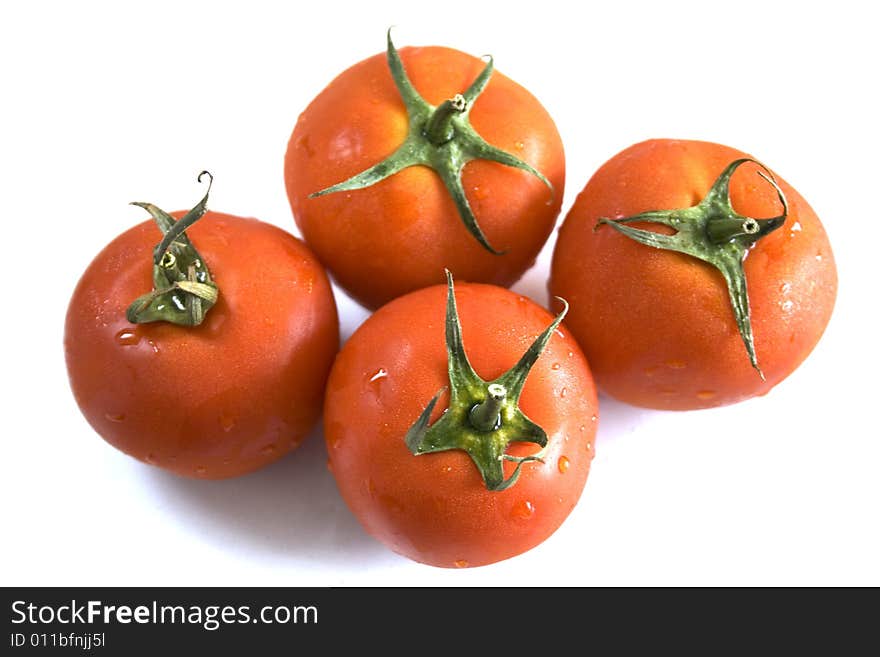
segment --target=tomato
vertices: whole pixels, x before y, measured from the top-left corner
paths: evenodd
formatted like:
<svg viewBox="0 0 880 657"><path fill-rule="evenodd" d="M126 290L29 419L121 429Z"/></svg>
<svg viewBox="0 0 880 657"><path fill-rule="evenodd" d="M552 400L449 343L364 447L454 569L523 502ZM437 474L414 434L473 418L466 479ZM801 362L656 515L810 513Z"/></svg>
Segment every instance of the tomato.
<svg viewBox="0 0 880 657"><path fill-rule="evenodd" d="M484 284L462 283L453 290L433 285L394 300L370 316L343 346L331 372L324 409L324 428L330 466L345 501L369 533L397 552L419 562L442 567L479 566L512 557L540 544L560 526L580 497L590 469L597 423L597 399L590 369L576 342L537 304L506 289ZM458 309L458 348L445 346L455 343L454 299ZM505 399L499 409L486 413L490 399Z"/></svg>
<svg viewBox="0 0 880 657"><path fill-rule="evenodd" d="M316 422L322 404L324 384L338 346L338 317L328 278L319 262L302 242L281 229L255 219L208 212L186 231L215 280L220 295L197 327L166 322L132 323L126 316L128 306L151 288L151 264L154 248L163 236L153 221L144 221L118 236L93 259L74 290L66 316L64 343L66 362L73 394L87 421L109 444L140 460L185 476L215 479L241 475L275 461L299 445ZM180 262L186 255L186 249L179 243L172 248ZM172 304L160 297L157 308Z"/></svg>
<svg viewBox="0 0 880 657"><path fill-rule="evenodd" d="M830 318L836 297L837 277L833 254L823 225L799 192L738 150L713 143L666 139L641 142L614 156L595 173L576 200L560 228L551 266L550 291L567 299L573 307L567 322L587 355L600 389L614 398L640 406L664 409L692 409L730 404L766 393L793 372L817 344ZM647 238L683 251L653 248L630 237L646 238L644 231L651 231ZM725 175L729 186L729 204L725 210Z"/></svg>
<svg viewBox="0 0 880 657"><path fill-rule="evenodd" d="M389 37L387 55L372 56L341 73L303 110L290 137L285 160L285 183L294 218L304 238L343 289L363 305L373 309L409 291L442 282L445 267L466 280L510 286L531 266L555 226L564 192L565 164L562 144L553 120L532 94L479 59L445 47L403 48L398 54ZM339 185L365 171L365 177ZM402 61L394 76L391 69Z"/></svg>

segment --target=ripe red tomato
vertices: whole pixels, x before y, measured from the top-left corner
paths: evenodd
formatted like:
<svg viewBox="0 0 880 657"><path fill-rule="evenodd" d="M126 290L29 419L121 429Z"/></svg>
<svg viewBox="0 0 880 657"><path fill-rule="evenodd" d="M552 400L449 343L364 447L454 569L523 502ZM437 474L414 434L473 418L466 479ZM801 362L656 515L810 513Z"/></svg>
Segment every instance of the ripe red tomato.
<svg viewBox="0 0 880 657"><path fill-rule="evenodd" d="M398 89L389 66L398 55L389 38L389 51L358 63L336 77L303 111L290 137L285 160L285 181L293 215L303 236L341 287L364 306L374 308L407 292L442 282L445 267L467 280L510 286L530 267L549 236L559 214L564 191L565 166L562 143L552 118L528 91L500 73L493 73L482 93L468 89L485 68L487 63L459 51L440 47L403 48L398 54L404 70L397 75L405 94ZM313 196L375 166L366 186ZM511 156L535 169L516 168ZM450 130L427 129L432 120ZM466 162L457 188L458 169ZM398 167L418 162L419 166Z"/></svg>
<svg viewBox="0 0 880 657"><path fill-rule="evenodd" d="M689 409L730 404L765 393L788 376L814 348L828 323L836 299L837 275L831 247L821 222L805 200L786 182L776 177L778 192L770 175L753 161L735 163L746 154L722 145L697 141L653 140L631 146L605 163L585 186L560 228L551 266L550 292L566 298L573 306L567 324L586 353L600 389L620 400L641 406L665 409ZM617 220L648 212L687 208L699 204L734 162L728 196L743 228L736 238L708 240L724 253L725 267L736 277L731 252L741 256L747 302L737 316L723 270L689 254L647 246L618 231L623 225L596 224L602 218ZM682 239L707 240L713 230L690 232L696 223L672 225L641 222L624 225L665 234L658 240L682 246ZM756 363L751 363L747 347L750 328ZM744 317L743 328L737 325L736 316ZM748 226L748 217L760 220Z"/></svg>
<svg viewBox="0 0 880 657"><path fill-rule="evenodd" d="M163 236L153 221L146 221L121 234L97 255L75 288L66 317L64 344L70 383L77 402L89 423L107 442L135 458L185 476L215 479L237 476L273 462L300 444L318 418L327 374L338 347L338 319L329 281L321 265L302 242L277 227L252 219L210 212L186 231L209 268L220 294L199 326L182 326L163 321L134 324L126 318L126 307L150 289L153 251Z"/></svg>
<svg viewBox="0 0 880 657"><path fill-rule="evenodd" d="M395 551L417 561L441 567L479 566L511 557L540 544L560 526L581 496L593 457L597 415L596 394L589 367L574 339L552 326L553 316L530 300L498 286L463 283L454 289L465 353L477 377L464 386L452 382L444 332L444 313L448 294L446 286L432 286L398 298L377 311L361 325L343 347L331 371L324 410L324 427L330 466L345 501L369 533ZM524 382L517 413L505 406L496 418L479 429L471 409L483 404L493 390L492 379L505 385L509 402L517 397L508 373L542 332L549 340ZM497 439L502 441L486 455L480 450ZM444 449L460 441L478 456L458 448ZM543 461L528 460L540 450ZM546 436L546 446L541 450L541 435ZM508 445L506 439L527 441ZM430 419L429 429L418 423ZM440 391L435 406L428 405Z"/></svg>

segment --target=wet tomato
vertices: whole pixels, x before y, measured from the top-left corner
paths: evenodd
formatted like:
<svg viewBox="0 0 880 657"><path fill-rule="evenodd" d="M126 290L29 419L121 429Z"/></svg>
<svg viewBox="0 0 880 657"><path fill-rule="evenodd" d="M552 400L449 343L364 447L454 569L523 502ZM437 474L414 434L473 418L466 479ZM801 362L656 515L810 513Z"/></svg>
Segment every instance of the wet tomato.
<svg viewBox="0 0 880 657"><path fill-rule="evenodd" d="M447 287L434 285L393 300L368 318L344 345L330 374L324 412L324 427L331 469L347 504L369 533L398 553L420 562L442 567L480 566L518 555L546 540L566 519L582 493L593 456L597 417L596 394L590 370L577 344L546 310L524 297L497 286L464 283L453 288L451 278Z"/></svg>
<svg viewBox="0 0 880 657"><path fill-rule="evenodd" d="M565 165L562 143L552 118L531 93L481 60L461 52L443 47L404 48L398 53L389 37L387 54L370 57L340 74L303 110L290 137L285 162L285 181L293 215L302 235L343 289L365 306L374 308L404 293L443 281L444 267L466 280L510 286L530 267L549 236L559 214L564 191Z"/></svg>
<svg viewBox="0 0 880 657"><path fill-rule="evenodd" d="M203 203L185 217L202 216L159 253L153 250L176 221L154 206L144 204L163 229L150 220L135 226L114 239L90 264L75 289L66 316L64 346L71 387L78 404L89 423L107 442L133 457L184 476L216 479L236 476L263 467L298 446L319 417L325 380L339 344L337 311L326 272L304 244L281 229L258 220L205 211Z"/></svg>
<svg viewBox="0 0 880 657"><path fill-rule="evenodd" d="M611 158L592 176L561 225L551 267L550 291L569 300L573 307L567 323L588 357L599 387L614 398L637 405L665 409L690 409L730 404L766 393L795 370L817 344L831 316L837 289L836 267L826 232L813 210L795 189L739 150L713 143L677 140L653 140L634 145Z"/></svg>

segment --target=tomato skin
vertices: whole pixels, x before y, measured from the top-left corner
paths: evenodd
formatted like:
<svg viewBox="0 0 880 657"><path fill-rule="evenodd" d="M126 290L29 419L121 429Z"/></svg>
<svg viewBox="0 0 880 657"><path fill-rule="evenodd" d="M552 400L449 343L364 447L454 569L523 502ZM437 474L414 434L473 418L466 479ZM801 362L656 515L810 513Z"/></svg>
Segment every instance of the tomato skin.
<svg viewBox="0 0 880 657"><path fill-rule="evenodd" d="M456 450L414 456L403 441L406 433L433 396L449 383L444 332L445 285L418 290L387 304L367 319L344 345L331 372L324 409L324 429L331 469L347 504L370 534L397 552L419 562L442 567L479 566L512 557L540 544L560 526L582 494L594 452L597 408L596 393L588 365L575 341L562 330L554 334L526 380L519 408L546 431L549 441L544 463L525 463L517 482L504 491L488 491L477 468L465 452ZM477 373L488 381L508 370L553 319L547 311L511 291L489 285L457 283L455 290L466 354ZM524 456L539 449L532 443L512 443L507 453ZM432 423L449 404L446 392L435 407Z"/></svg>
<svg viewBox="0 0 880 657"><path fill-rule="evenodd" d="M146 221L121 234L96 256L76 286L66 315L64 347L71 388L87 421L109 444L138 459L187 477L218 479L242 475L278 459L299 445L318 418L327 374L338 347L338 316L328 277L319 263L300 240L276 227L256 220L210 212L186 231L207 264L220 290L219 299L200 326L191 328L160 322L133 325L126 320L126 308L133 300L151 289L152 251L163 235L152 221Z"/></svg>
<svg viewBox="0 0 880 657"><path fill-rule="evenodd" d="M681 410L721 406L766 393L795 370L816 345L830 318L836 297L837 277L833 254L825 231L814 211L796 190L776 176L789 202L789 216L782 227L759 240L744 261L758 362L766 378L764 382L751 366L736 326L724 278L714 267L687 255L645 247L606 226L593 230L599 217L617 219L650 210L690 207L700 201L727 164L746 155L732 148L707 142L661 139L636 144L609 159L591 178L562 223L551 263L550 293L565 297L573 307L566 322L586 353L600 389L618 400L645 407ZM773 187L756 175L757 166L747 163L732 176L730 191L733 206L739 213L760 219L780 215L781 207Z"/></svg>
<svg viewBox="0 0 880 657"><path fill-rule="evenodd" d="M553 192L532 174L493 162L475 159L466 165L461 178L473 212L492 246L506 254L493 256L467 231L450 196L437 174L424 166L413 166L367 188L308 199L309 195L351 177L386 158L405 140L408 127L407 112L390 74L384 53L357 63L334 79L300 115L289 142L285 160L285 182L294 218L304 238L344 290L366 307L375 308L409 291L443 282L446 267L461 279L510 286L531 266L556 223L564 193L565 166L562 142L551 116L529 92L496 70L470 112L471 124L485 140L534 166L553 184ZM460 51L439 47L401 48L400 55L414 86L428 102L436 105L467 89L486 63Z"/></svg>

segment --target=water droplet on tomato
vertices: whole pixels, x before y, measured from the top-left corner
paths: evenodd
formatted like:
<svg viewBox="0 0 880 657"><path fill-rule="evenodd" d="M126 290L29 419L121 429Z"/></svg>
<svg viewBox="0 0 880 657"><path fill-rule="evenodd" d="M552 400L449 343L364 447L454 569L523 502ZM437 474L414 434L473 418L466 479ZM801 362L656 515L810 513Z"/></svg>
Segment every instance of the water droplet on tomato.
<svg viewBox="0 0 880 657"><path fill-rule="evenodd" d="M485 190L478 186L474 186L472 191L474 199L478 200L482 200L486 198L488 194Z"/></svg>
<svg viewBox="0 0 880 657"><path fill-rule="evenodd" d="M815 257L816 261L822 261L823 257L821 253L817 253Z"/></svg>
<svg viewBox="0 0 880 657"><path fill-rule="evenodd" d="M790 231L790 237L794 237L795 233L800 232L802 231L802 227L799 221L795 221L793 225L791 226Z"/></svg>
<svg viewBox="0 0 880 657"><path fill-rule="evenodd" d="M117 343L122 346L133 346L139 344L141 337L136 328L126 328L118 332L115 337Z"/></svg>
<svg viewBox="0 0 880 657"><path fill-rule="evenodd" d="M594 415L591 416L590 421L596 423L598 419L598 416L594 414Z"/></svg>
<svg viewBox="0 0 880 657"><path fill-rule="evenodd" d="M516 518L525 520L531 518L535 512L535 508L532 502L527 500L523 500L512 506L511 514Z"/></svg>
<svg viewBox="0 0 880 657"><path fill-rule="evenodd" d="M780 287L780 291L784 294L788 294L791 290L792 286L790 282L784 282Z"/></svg>
<svg viewBox="0 0 880 657"><path fill-rule="evenodd" d="M125 413L105 413L105 417L108 421L116 423L122 423L125 419Z"/></svg>
<svg viewBox="0 0 880 657"><path fill-rule="evenodd" d="M454 562L455 567L458 568L465 568L469 565L468 561L463 559L459 559Z"/></svg>
<svg viewBox="0 0 880 657"><path fill-rule="evenodd" d="M233 415L228 413L223 413L219 419L219 423L224 432L229 432L235 427L236 423L236 419Z"/></svg>
<svg viewBox="0 0 880 657"><path fill-rule="evenodd" d="M368 377L366 383L368 390L377 397L380 396L383 384L389 375L386 369L381 367L370 375Z"/></svg>
<svg viewBox="0 0 880 657"><path fill-rule="evenodd" d="M567 388L563 387L560 391L559 396L564 399L566 397L567 393Z"/></svg>
<svg viewBox="0 0 880 657"><path fill-rule="evenodd" d="M587 441L585 446L588 453L592 453L593 451L593 445L591 441Z"/></svg>
<svg viewBox="0 0 880 657"><path fill-rule="evenodd" d="M443 467L443 472L446 473L451 473L453 470L452 466L448 465L447 465Z"/></svg>
<svg viewBox="0 0 880 657"><path fill-rule="evenodd" d="M523 150L525 145L524 142L520 141L516 141L514 145L514 147L518 150Z"/></svg>
<svg viewBox="0 0 880 657"><path fill-rule="evenodd" d="M553 363L551 367L552 370L559 370L561 367L560 363L556 362L558 363Z"/></svg>
<svg viewBox="0 0 880 657"><path fill-rule="evenodd" d="M156 456L152 453L148 453L144 458L144 462L151 465L155 465L157 464L157 460Z"/></svg>
<svg viewBox="0 0 880 657"><path fill-rule="evenodd" d="M788 299L780 303L780 307L783 312L788 313L792 311L794 304L792 300Z"/></svg>
<svg viewBox="0 0 880 657"><path fill-rule="evenodd" d="M557 467L558 471L562 474L566 473L570 466L570 460L565 456L561 456L558 460Z"/></svg>
<svg viewBox="0 0 880 657"><path fill-rule="evenodd" d="M697 398L703 400L708 400L716 397L717 393L713 390L701 390L696 393Z"/></svg>
<svg viewBox="0 0 880 657"><path fill-rule="evenodd" d="M154 354L158 354L160 350L158 345L157 345L153 340L149 339L147 341L152 350Z"/></svg>

